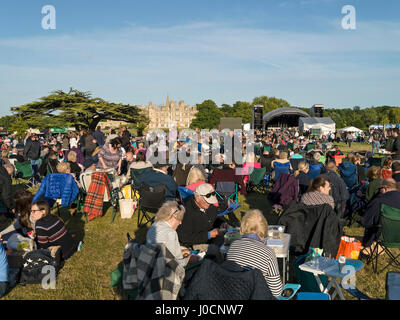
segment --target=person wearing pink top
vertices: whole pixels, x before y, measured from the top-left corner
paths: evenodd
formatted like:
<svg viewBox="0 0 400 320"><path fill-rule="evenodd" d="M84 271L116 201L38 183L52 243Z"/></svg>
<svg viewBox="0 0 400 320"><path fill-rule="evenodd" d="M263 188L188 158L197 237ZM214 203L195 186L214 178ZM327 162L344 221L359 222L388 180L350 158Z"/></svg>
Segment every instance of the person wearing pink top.
<svg viewBox="0 0 400 320"><path fill-rule="evenodd" d="M244 177L244 182L246 183L249 181L252 170L248 168L261 168L261 165L258 161L257 163L257 158L254 153L249 153L247 156L246 161L243 165L241 175L245 176Z"/></svg>

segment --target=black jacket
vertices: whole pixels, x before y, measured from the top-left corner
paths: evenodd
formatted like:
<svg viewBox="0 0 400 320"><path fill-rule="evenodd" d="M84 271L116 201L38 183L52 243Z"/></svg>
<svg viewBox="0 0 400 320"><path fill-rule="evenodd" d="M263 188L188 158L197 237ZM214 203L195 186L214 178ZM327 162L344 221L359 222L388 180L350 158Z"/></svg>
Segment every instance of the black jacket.
<svg viewBox="0 0 400 320"><path fill-rule="evenodd" d="M246 270L234 262L230 261L226 261L221 264L218 264L209 259L205 259L191 280L185 293L184 300L277 300L272 294L260 270L256 269Z"/></svg>
<svg viewBox="0 0 400 320"><path fill-rule="evenodd" d="M337 203L343 201L347 201L349 198L349 194L347 190L347 187L343 179L338 175L334 172L328 170L327 172L321 175L329 181L331 185L331 194L336 204Z"/></svg>
<svg viewBox="0 0 400 320"><path fill-rule="evenodd" d="M26 146L25 144L23 155L24 153L24 158L27 159L38 160L40 156L41 146L40 147L40 142L36 140L34 141L33 141L30 139L29 138L26 142Z"/></svg>
<svg viewBox="0 0 400 320"><path fill-rule="evenodd" d="M286 231L284 232L291 234L291 239L290 243L291 251L297 254L303 254L307 253L310 247L323 249L326 254L336 257L337 251L339 247L341 235L341 229L339 219L337 215L330 205L326 204L314 206L307 206L301 203L292 202L290 206L283 212L277 224L286 226Z"/></svg>
<svg viewBox="0 0 400 320"><path fill-rule="evenodd" d="M363 240L363 245L367 247L371 245L378 237L381 229L377 225L379 224L380 216L381 205L384 204L400 209L400 191L391 191L379 195L370 201L362 218L361 223L365 228Z"/></svg>
<svg viewBox="0 0 400 320"><path fill-rule="evenodd" d="M5 168L2 166L0 166L0 189L1 195L0 193L1 200L4 204L6 208L11 210L14 206L13 196L12 191L12 179Z"/></svg>
<svg viewBox="0 0 400 320"><path fill-rule="evenodd" d="M222 224L223 220L217 217L218 212L218 208L212 205L204 212L200 211L200 208L196 204L193 195L185 204L185 212L183 220L181 225L176 229L180 243L185 246L190 247L197 244L206 244L208 241L208 232L214 228Z"/></svg>

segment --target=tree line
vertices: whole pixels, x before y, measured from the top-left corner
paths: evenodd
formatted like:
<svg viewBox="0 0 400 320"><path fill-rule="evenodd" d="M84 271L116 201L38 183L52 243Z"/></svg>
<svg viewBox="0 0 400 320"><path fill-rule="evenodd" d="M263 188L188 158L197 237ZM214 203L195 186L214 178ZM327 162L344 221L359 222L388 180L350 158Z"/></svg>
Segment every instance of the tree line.
<svg viewBox="0 0 400 320"><path fill-rule="evenodd" d="M92 97L91 92L85 92L70 88L69 92L64 92L60 90L52 92L47 97L42 97L36 101L19 106L10 107L12 114L0 118L0 125L4 131L12 132L16 131L22 135L30 128L35 128L42 130L46 128L72 126L78 129L84 127L94 130L99 123L106 120L124 121L140 131L144 129L150 121L141 111L138 106L126 104L110 102L98 97ZM254 98L252 102L238 101L232 105L224 104L220 107L212 100L206 100L197 105L197 113L191 124L191 128L209 129L217 128L222 117L241 117L243 123L252 123L252 105L263 105L263 114L278 108L291 107L286 100L274 97L262 96ZM356 106L352 108L334 109L324 109L324 116L333 118L337 128L352 126L365 130L372 124L400 124L400 107L386 106L363 108ZM298 108L309 113L310 108Z"/></svg>

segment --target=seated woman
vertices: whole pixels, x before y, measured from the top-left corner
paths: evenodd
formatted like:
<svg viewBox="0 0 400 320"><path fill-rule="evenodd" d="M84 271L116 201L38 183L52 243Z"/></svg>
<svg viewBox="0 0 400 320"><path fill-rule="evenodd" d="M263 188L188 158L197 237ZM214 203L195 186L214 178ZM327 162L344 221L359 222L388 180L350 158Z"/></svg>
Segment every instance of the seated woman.
<svg viewBox="0 0 400 320"><path fill-rule="evenodd" d="M42 163L39 168L39 172L41 176L46 176L48 172L49 173L56 173L57 171L57 169L56 168L59 162L57 158L57 154L54 150L50 150L45 156L43 159Z"/></svg>
<svg viewBox="0 0 400 320"><path fill-rule="evenodd" d="M249 168L261 168L261 166L260 162L258 162L256 155L252 152L251 152L247 155L244 165L243 163L243 168L241 173L244 177L243 179L246 184L249 181L252 170L250 169L249 171Z"/></svg>
<svg viewBox="0 0 400 320"><path fill-rule="evenodd" d="M282 293L283 285L280 276L278 264L276 256L273 250L266 246L265 242L268 232L268 224L264 216L260 210L255 209L247 212L242 220L240 229L241 239L235 241L231 244L227 253L227 260L232 261L243 267L249 267L260 270L264 276L269 288L274 296L278 296Z"/></svg>
<svg viewBox="0 0 400 320"><path fill-rule="evenodd" d="M295 148L294 151L293 155L290 157L293 159L303 159L303 157L300 153L300 152L299 148Z"/></svg>
<svg viewBox="0 0 400 320"><path fill-rule="evenodd" d="M388 178L392 178L392 168L391 170L392 162L393 162L392 158L389 157L385 159L383 165L382 164L381 174L382 180Z"/></svg>
<svg viewBox="0 0 400 320"><path fill-rule="evenodd" d="M369 183L366 191L365 198L366 202L368 203L378 195L380 194L380 190L379 189L381 181L382 181L381 176L381 168L376 166L372 166L368 169L367 173L367 177L369 181Z"/></svg>
<svg viewBox="0 0 400 320"><path fill-rule="evenodd" d="M70 167L71 175L72 173L79 182L80 173L81 175L83 168L83 166L77 163L77 155L74 151L70 151L68 154L67 158L69 165L70 163Z"/></svg>
<svg viewBox="0 0 400 320"><path fill-rule="evenodd" d="M361 164L361 157L359 154L355 154L351 160L352 163L357 166L357 184L360 184L366 181L367 179L367 178L364 166L362 165Z"/></svg>
<svg viewBox="0 0 400 320"><path fill-rule="evenodd" d="M272 161L271 166L273 170L274 170L272 175L274 180L277 181L281 172L289 173L289 170L293 170L289 159L288 158L288 153L284 151L283 151L279 153L279 159Z"/></svg>
<svg viewBox="0 0 400 320"><path fill-rule="evenodd" d="M297 169L294 173L294 177L299 180L299 184L300 194L301 195L306 193L309 186L309 184L311 180L308 175L309 169L309 163L305 161L301 161L298 166L298 171Z"/></svg>
<svg viewBox="0 0 400 320"><path fill-rule="evenodd" d="M35 234L38 249L46 249L52 246L61 246L61 257L65 260L69 259L78 249L78 243L67 230L62 220L55 215L51 214L49 206L46 201L39 201L32 204L31 211L31 221L35 224L34 229L34 236Z"/></svg>
<svg viewBox="0 0 400 320"><path fill-rule="evenodd" d="M169 251L174 255L177 261L181 266L185 267L188 262L192 263L198 260L194 257L189 255L190 253L189 249L185 247L181 247L178 239L178 235L176 231L177 227L181 224L185 213L185 208L177 203L176 201L168 201L158 210L154 222L147 232L146 237L146 242L149 244L164 244Z"/></svg>
<svg viewBox="0 0 400 320"><path fill-rule="evenodd" d="M322 176L318 176L310 182L309 188L305 194L301 198L301 202L306 205L309 206L328 204L334 209L335 206L333 197L329 193L331 188L330 186L330 182Z"/></svg>
<svg viewBox="0 0 400 320"><path fill-rule="evenodd" d="M33 228L32 224L30 220L30 214L31 206L33 198L33 194L27 190L23 189L17 189L14 194L15 211L17 219L14 223L7 228L0 232L0 237L5 244L13 234L19 234L24 237L28 237Z"/></svg>
<svg viewBox="0 0 400 320"><path fill-rule="evenodd" d="M201 184L202 184L206 183L206 179L203 174L201 170L195 167L192 167L188 175L186 183L186 188L187 188L193 191Z"/></svg>
<svg viewBox="0 0 400 320"><path fill-rule="evenodd" d="M147 150L144 146L144 143L142 142L138 142L137 145L137 149L136 149L134 154L136 155L140 152L144 152L142 153L146 154Z"/></svg>

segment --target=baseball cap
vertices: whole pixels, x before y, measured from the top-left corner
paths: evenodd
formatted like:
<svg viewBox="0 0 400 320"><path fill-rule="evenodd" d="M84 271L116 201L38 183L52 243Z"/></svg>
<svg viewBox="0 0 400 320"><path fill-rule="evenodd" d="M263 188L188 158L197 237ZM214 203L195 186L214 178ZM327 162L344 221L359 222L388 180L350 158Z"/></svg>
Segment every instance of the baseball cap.
<svg viewBox="0 0 400 320"><path fill-rule="evenodd" d="M201 184L196 188L195 192L198 196L202 196L207 203L212 204L216 203L218 202L217 198L215 194L215 191L212 185L210 184Z"/></svg>

